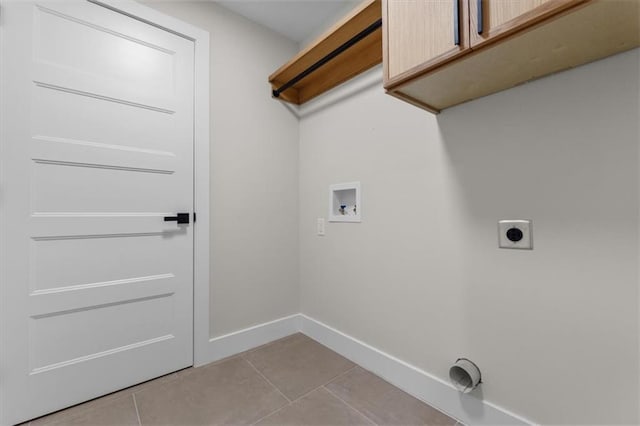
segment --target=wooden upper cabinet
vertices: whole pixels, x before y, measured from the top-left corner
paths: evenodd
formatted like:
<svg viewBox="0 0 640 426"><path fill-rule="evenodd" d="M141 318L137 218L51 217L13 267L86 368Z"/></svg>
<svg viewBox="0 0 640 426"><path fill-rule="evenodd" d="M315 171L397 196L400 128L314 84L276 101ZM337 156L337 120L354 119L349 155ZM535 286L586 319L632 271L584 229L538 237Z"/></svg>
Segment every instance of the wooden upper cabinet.
<svg viewBox="0 0 640 426"><path fill-rule="evenodd" d="M586 0L469 0L470 15L470 41L472 48L490 42L528 27L585 1Z"/></svg>
<svg viewBox="0 0 640 426"><path fill-rule="evenodd" d="M468 14L468 0L383 0L383 18L386 22L383 37L387 40L383 41L385 61L384 59L385 82L399 78L404 74L415 72L418 68L422 70L457 56L469 47Z"/></svg>
<svg viewBox="0 0 640 426"><path fill-rule="evenodd" d="M430 111L435 112L551 74L587 63L640 46L640 0L460 0L457 4L460 8L460 45L451 44L454 19L451 15L456 3L446 0L387 0L383 5L383 59L385 73L384 87L388 94Z"/></svg>

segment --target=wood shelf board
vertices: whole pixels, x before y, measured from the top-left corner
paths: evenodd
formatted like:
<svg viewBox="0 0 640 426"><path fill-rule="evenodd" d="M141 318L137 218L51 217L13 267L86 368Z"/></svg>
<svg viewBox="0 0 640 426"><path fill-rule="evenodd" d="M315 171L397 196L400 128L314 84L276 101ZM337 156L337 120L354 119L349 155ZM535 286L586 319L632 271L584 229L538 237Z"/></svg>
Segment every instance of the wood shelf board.
<svg viewBox="0 0 640 426"><path fill-rule="evenodd" d="M427 74L390 89L405 98L409 98L440 110L513 87L526 82L640 46L640 3L636 0L591 0L517 34L485 48L476 50Z"/></svg>
<svg viewBox="0 0 640 426"><path fill-rule="evenodd" d="M271 96L275 99L279 99L290 103L299 104L299 91L295 88L290 88L283 92L282 92L278 98L275 98L275 96ZM272 84L272 88L274 88L282 86L285 83L278 81L274 81Z"/></svg>
<svg viewBox="0 0 640 426"><path fill-rule="evenodd" d="M381 63L382 59L382 33L380 29L366 38L350 49L332 60L330 64L319 69L301 82L299 101L302 104L367 70Z"/></svg>
<svg viewBox="0 0 640 426"><path fill-rule="evenodd" d="M279 99L297 104L301 104L340 84L382 62L382 30L378 29L350 48L314 72L297 83L292 88L282 93ZM273 90L287 82L376 21L381 18L381 0L366 0L316 40L268 77Z"/></svg>
<svg viewBox="0 0 640 426"><path fill-rule="evenodd" d="M402 100L419 108L426 110L435 114L439 114L441 111L417 99L415 99L399 91L386 91L387 94Z"/></svg>

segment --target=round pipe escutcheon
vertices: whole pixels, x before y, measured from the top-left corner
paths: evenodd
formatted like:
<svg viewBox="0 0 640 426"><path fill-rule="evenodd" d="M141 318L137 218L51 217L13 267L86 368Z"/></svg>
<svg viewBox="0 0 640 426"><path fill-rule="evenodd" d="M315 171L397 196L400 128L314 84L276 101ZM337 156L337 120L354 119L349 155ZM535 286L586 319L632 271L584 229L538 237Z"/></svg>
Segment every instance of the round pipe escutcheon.
<svg viewBox="0 0 640 426"><path fill-rule="evenodd" d="M475 363L465 358L459 358L449 370L449 376L452 383L456 388L459 391L463 393L469 393L481 383L481 372Z"/></svg>

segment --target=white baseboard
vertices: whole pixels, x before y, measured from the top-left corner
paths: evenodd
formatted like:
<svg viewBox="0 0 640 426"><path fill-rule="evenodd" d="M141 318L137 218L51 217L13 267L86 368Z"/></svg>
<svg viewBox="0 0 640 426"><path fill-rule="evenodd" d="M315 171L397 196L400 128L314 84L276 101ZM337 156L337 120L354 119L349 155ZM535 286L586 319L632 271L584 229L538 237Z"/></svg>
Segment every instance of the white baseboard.
<svg viewBox="0 0 640 426"><path fill-rule="evenodd" d="M450 384L420 369L394 357L301 313L301 332L389 382L413 396L444 412L448 415L467 425L529 425L533 423L493 404L483 400L474 395L475 391L470 394L461 394Z"/></svg>
<svg viewBox="0 0 640 426"><path fill-rule="evenodd" d="M210 339L205 353L197 358L202 361L195 366L202 365L222 359L245 351L295 333L299 332L301 327L301 316L298 314L288 316L221 336Z"/></svg>
<svg viewBox="0 0 640 426"><path fill-rule="evenodd" d="M389 382L413 396L444 412L451 417L467 425L533 425L534 423L525 419L487 401L482 400L480 392L475 391L470 394L461 394L451 384L407 363L303 314L296 314L211 339L204 355L198 358L204 360L200 365L219 360L245 351L295 333L301 332Z"/></svg>

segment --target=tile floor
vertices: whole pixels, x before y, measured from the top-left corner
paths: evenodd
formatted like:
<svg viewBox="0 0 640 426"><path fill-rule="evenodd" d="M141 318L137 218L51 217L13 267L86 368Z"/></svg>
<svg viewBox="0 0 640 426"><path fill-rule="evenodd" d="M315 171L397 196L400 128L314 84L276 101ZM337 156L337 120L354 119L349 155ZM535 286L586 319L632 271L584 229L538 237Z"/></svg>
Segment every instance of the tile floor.
<svg viewBox="0 0 640 426"><path fill-rule="evenodd" d="M202 367L183 370L32 421L30 426L53 425L252 425L321 425L325 426L354 425L456 425L455 420L414 398L334 352L302 334L296 334L235 356Z"/></svg>

